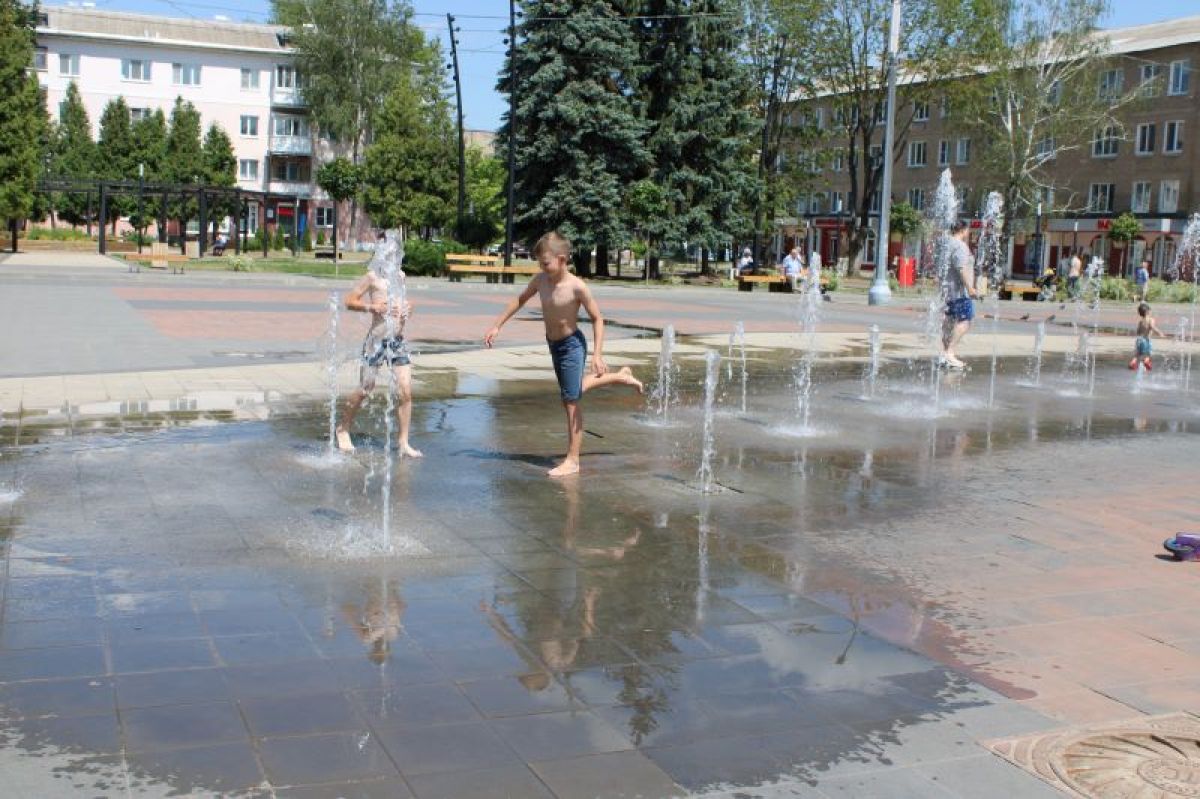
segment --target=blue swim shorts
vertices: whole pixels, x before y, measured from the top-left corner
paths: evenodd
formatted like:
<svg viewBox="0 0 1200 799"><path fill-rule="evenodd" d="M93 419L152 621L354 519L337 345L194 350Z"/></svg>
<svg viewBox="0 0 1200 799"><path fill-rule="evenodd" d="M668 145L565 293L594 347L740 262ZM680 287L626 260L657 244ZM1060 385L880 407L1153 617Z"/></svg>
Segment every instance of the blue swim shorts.
<svg viewBox="0 0 1200 799"><path fill-rule="evenodd" d="M1137 336L1135 343L1135 352L1138 357L1149 357L1152 353L1152 346L1149 337L1143 336Z"/></svg>
<svg viewBox="0 0 1200 799"><path fill-rule="evenodd" d="M975 315L973 299L967 297L948 300L946 307L946 315L952 318L957 322L968 322L973 320Z"/></svg>
<svg viewBox="0 0 1200 799"><path fill-rule="evenodd" d="M547 341L559 386L562 400L566 402L578 402L582 394L582 386L587 357L587 342L581 331L577 329L573 334L557 341Z"/></svg>

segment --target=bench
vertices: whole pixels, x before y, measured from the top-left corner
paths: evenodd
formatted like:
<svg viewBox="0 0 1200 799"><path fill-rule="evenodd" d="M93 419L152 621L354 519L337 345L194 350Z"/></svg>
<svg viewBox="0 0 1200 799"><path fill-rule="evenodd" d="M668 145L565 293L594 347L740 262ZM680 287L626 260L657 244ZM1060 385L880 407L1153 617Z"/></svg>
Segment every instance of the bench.
<svg viewBox="0 0 1200 799"><path fill-rule="evenodd" d="M1008 300L1012 299L1016 296L1020 296L1022 300L1029 301L1037 301L1041 295L1042 289L1030 282L1006 281L1001 287L999 291L999 297L1003 300Z"/></svg>
<svg viewBox="0 0 1200 799"><path fill-rule="evenodd" d="M334 252L333 248L322 246L314 249L313 252L315 260L326 259L333 260ZM339 261L344 259L345 251L340 249L337 254Z"/></svg>
<svg viewBox="0 0 1200 799"><path fill-rule="evenodd" d="M779 292L788 293L792 292L792 285L790 280L782 274L747 274L737 276L738 291L748 292L753 291L756 284L765 284L770 292ZM822 275L820 279L820 289L822 293L827 293L829 280L827 276ZM803 274L800 279L801 284L805 283Z"/></svg>
<svg viewBox="0 0 1200 799"><path fill-rule="evenodd" d="M447 253L446 257L448 277L451 282L461 282L462 276L468 274L481 274L485 276L488 283L515 283L515 275L534 275L540 272L540 268L536 266L521 266L515 265L506 267L502 265L502 258L495 256Z"/></svg>
<svg viewBox="0 0 1200 799"><path fill-rule="evenodd" d="M166 268L170 266L173 273L184 274L184 264L191 260L190 256L170 252L166 243L154 242L151 246L150 252L141 254L133 253L122 254L123 258L130 263L130 271L140 271L140 264L145 263L152 268Z"/></svg>

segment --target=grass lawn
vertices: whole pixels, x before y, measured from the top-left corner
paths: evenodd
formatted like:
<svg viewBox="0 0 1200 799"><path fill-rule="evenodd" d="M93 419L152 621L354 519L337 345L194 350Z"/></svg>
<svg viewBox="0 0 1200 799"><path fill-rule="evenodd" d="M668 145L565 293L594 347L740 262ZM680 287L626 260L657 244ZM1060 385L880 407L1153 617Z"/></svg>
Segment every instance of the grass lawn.
<svg viewBox="0 0 1200 799"><path fill-rule="evenodd" d="M339 263L336 269L332 261L301 258L281 257L247 258L248 272L269 272L302 275L318 277L338 277L352 280L366 273L366 261L344 262ZM225 258L207 258L200 261L189 262L187 266L188 270L206 271L233 271Z"/></svg>

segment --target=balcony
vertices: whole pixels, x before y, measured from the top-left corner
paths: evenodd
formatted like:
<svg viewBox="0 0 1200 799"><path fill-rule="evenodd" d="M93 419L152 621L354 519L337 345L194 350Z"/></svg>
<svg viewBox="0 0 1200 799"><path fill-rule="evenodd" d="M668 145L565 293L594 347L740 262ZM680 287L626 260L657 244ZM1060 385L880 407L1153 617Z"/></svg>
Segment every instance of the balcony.
<svg viewBox="0 0 1200 799"><path fill-rule="evenodd" d="M271 135L269 142L269 153L276 155L312 156L312 142L310 136Z"/></svg>
<svg viewBox="0 0 1200 799"><path fill-rule="evenodd" d="M311 183L307 181L295 181L281 180L272 178L269 182L268 189L269 193L290 196L296 196L303 199L311 197L313 188Z"/></svg>
<svg viewBox="0 0 1200 799"><path fill-rule="evenodd" d="M300 108L306 107L299 90L294 87L281 87L277 85L272 87L271 94L271 101L272 105L281 107Z"/></svg>

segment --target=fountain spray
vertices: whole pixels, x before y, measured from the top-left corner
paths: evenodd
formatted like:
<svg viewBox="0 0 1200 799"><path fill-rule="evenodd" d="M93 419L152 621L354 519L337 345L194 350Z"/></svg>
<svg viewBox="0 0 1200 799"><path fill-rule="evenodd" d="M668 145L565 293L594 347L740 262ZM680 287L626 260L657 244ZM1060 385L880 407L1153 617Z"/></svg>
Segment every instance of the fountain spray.
<svg viewBox="0 0 1200 799"><path fill-rule="evenodd" d="M1032 385L1036 387L1040 386L1040 377L1042 365L1046 332L1046 324L1045 320L1041 320L1037 324L1034 341L1034 353L1033 360L1030 367L1029 378Z"/></svg>
<svg viewBox="0 0 1200 799"><path fill-rule="evenodd" d="M714 491L716 486L712 463L715 452L714 419L714 404L719 375L720 354L714 350L707 350L706 355L706 367L704 385L704 414L701 459L701 463L697 473L697 478L701 491L706 494Z"/></svg>
<svg viewBox="0 0 1200 799"><path fill-rule="evenodd" d="M657 383L650 397L650 402L654 403L659 420L664 425L669 423L670 408L674 399L674 374L673 353L675 346L675 330L672 324L668 324L663 328L658 363Z"/></svg>
<svg viewBox="0 0 1200 799"><path fill-rule="evenodd" d="M371 268L385 280L387 285L387 312L385 319L387 339L392 339L400 335L399 315L404 313L406 302L406 289L402 267L404 255L404 245L401 231L389 230L371 260ZM398 389L394 368L387 362L388 384L386 394L386 440L384 448L384 466L381 496L382 505L381 520L382 546L385 552L391 552L391 492L396 452L396 404Z"/></svg>
<svg viewBox="0 0 1200 799"><path fill-rule="evenodd" d="M735 357L735 351L740 362L741 374L741 394L740 411L744 414L747 410L747 386L748 380L744 322L738 321L730 335L727 353L727 380L732 383L733 377L733 365Z"/></svg>
<svg viewBox="0 0 1200 799"><path fill-rule="evenodd" d="M328 450L331 454L336 452L337 403L339 394L338 373L339 360L338 353L338 332L340 312L340 298L338 292L331 292L328 303L330 318L326 344L328 350L327 355L326 373L329 395Z"/></svg>
<svg viewBox="0 0 1200 799"><path fill-rule="evenodd" d="M987 276L989 306L992 318L991 331L992 348L991 357L988 408L994 407L998 351L999 287L1004 275L1001 254L1001 229L1003 222L1003 196L997 192L990 192L986 200L976 259L977 275Z"/></svg>
<svg viewBox="0 0 1200 799"><path fill-rule="evenodd" d="M940 381L938 377L938 370L941 357L941 336L945 317L947 282L951 252L949 231L959 216L959 200L953 183L951 170L945 168L940 176L929 223L933 240L933 258L934 270L937 280L937 289L930 299L926 321L926 337L932 344L935 352L931 364L931 391L936 408L940 409Z"/></svg>
<svg viewBox="0 0 1200 799"><path fill-rule="evenodd" d="M881 350L881 335L879 326L874 324L869 328L869 361L863 377L864 387L864 396L868 398L874 398L880 366Z"/></svg>
<svg viewBox="0 0 1200 799"><path fill-rule="evenodd" d="M821 303L820 283L821 261L820 254L814 252L811 258L805 283L805 288L800 303L800 324L804 337L802 344L803 351L800 359L796 366L794 378L795 382L798 417L801 435L806 435L810 429L813 399L813 372L817 347L817 332Z"/></svg>

